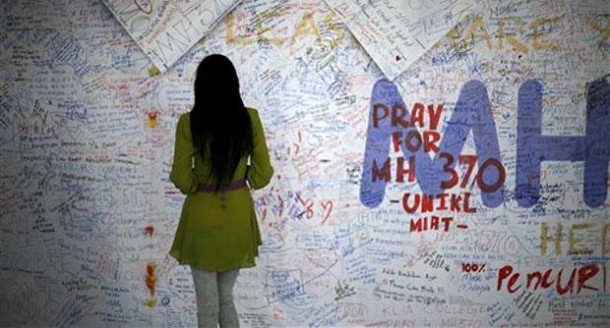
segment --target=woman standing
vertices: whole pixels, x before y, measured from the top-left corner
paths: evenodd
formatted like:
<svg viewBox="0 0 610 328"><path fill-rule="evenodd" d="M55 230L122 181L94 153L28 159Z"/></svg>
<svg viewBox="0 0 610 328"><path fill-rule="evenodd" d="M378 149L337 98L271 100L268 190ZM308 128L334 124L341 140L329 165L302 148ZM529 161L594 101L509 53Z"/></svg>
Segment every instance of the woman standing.
<svg viewBox="0 0 610 328"><path fill-rule="evenodd" d="M262 243L252 200L249 188L258 189L268 184L273 174L261 121L256 110L245 107L241 98L237 73L231 61L225 56L217 54L205 57L199 65L194 85L195 99L193 108L190 112L181 115L177 125L174 158L170 179L186 197L170 255L177 259L179 263L191 266L197 302L199 327L235 327L240 326L233 300L233 288L240 268L255 267L255 258L258 254L258 248Z"/></svg>

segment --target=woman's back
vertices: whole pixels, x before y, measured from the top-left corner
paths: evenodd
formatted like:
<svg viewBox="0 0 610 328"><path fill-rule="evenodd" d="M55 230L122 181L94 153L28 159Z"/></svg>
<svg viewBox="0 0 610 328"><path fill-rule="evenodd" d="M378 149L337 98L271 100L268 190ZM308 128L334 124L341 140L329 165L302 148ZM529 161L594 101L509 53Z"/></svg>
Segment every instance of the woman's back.
<svg viewBox="0 0 610 328"><path fill-rule="evenodd" d="M214 185L215 179L211 176L212 164L209 156L199 154L193 145L191 131L190 113L183 113L179 119L176 134L176 145L175 152L180 154L174 155L174 162L172 171L170 175L170 179L182 193L187 194L195 192L199 184ZM245 179L249 182L250 188L257 189L264 187L269 181L273 173L273 170L270 164L263 127L257 110L250 108L246 108L252 125L253 147L250 156L251 164L248 169L248 156L242 157L236 166L233 176L228 183L233 183ZM194 158L194 167L191 166ZM248 171L248 177L246 178L246 171Z"/></svg>
<svg viewBox="0 0 610 328"><path fill-rule="evenodd" d="M177 123L174 156L170 179L179 190L187 196L184 202L180 220L170 254L182 264L189 264L201 270L220 271L255 266L254 258L258 253L258 246L262 243L249 188L260 189L269 183L273 173L266 144L264 130L257 110L245 107L241 99L236 72L231 62L225 56L213 55L205 58L199 66L195 83L195 101L192 111L181 115Z"/></svg>

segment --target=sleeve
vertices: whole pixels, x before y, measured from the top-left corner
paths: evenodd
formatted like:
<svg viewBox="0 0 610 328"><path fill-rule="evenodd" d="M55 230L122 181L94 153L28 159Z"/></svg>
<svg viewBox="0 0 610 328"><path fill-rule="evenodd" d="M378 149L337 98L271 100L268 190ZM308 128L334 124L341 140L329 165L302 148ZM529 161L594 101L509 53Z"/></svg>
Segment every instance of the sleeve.
<svg viewBox="0 0 610 328"><path fill-rule="evenodd" d="M190 194L196 192L198 185L195 175L193 174L192 159L195 153L195 149L192 143L192 140L186 116L187 114L183 114L179 119L176 130L174 155L171 173L170 174L170 181L184 194Z"/></svg>
<svg viewBox="0 0 610 328"><path fill-rule="evenodd" d="M250 118L251 116L253 135L253 150L251 156L251 164L247 172L247 179L252 189L260 189L266 186L270 181L273 175L274 171L271 165L263 127L257 111L253 109L249 109L251 112Z"/></svg>

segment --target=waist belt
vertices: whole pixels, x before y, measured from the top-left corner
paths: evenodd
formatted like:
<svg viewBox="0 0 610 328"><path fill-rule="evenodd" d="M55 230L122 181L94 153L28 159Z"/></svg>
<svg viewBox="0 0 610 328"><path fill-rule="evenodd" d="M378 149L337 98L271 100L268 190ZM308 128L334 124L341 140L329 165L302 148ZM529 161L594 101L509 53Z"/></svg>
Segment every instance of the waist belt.
<svg viewBox="0 0 610 328"><path fill-rule="evenodd" d="M239 181L231 183L227 185L221 186L218 191L231 191L241 189L247 187L246 182L245 180L239 180ZM214 185L199 184L198 189L199 192L215 192L216 190Z"/></svg>

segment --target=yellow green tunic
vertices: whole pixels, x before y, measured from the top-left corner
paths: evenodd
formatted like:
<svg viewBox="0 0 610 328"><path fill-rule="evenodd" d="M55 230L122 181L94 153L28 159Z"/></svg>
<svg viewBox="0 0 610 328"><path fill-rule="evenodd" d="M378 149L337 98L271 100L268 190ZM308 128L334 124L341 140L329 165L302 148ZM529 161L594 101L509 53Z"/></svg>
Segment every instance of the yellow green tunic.
<svg viewBox="0 0 610 328"><path fill-rule="evenodd" d="M176 130L174 158L170 179L181 192L186 195L180 219L170 253L181 264L192 265L200 270L221 271L255 266L255 258L258 254L258 248L262 243L261 237L254 208L254 204L248 188L229 191L209 192L197 192L198 184L214 184L208 177L210 163L202 160L193 145L190 129L190 113L185 113L180 116ZM252 124L254 146L250 158L250 167L246 178L247 157L242 158L236 169L232 182L246 179L251 189L259 189L268 184L273 174L273 169L270 163L263 127L256 109L247 108Z"/></svg>

